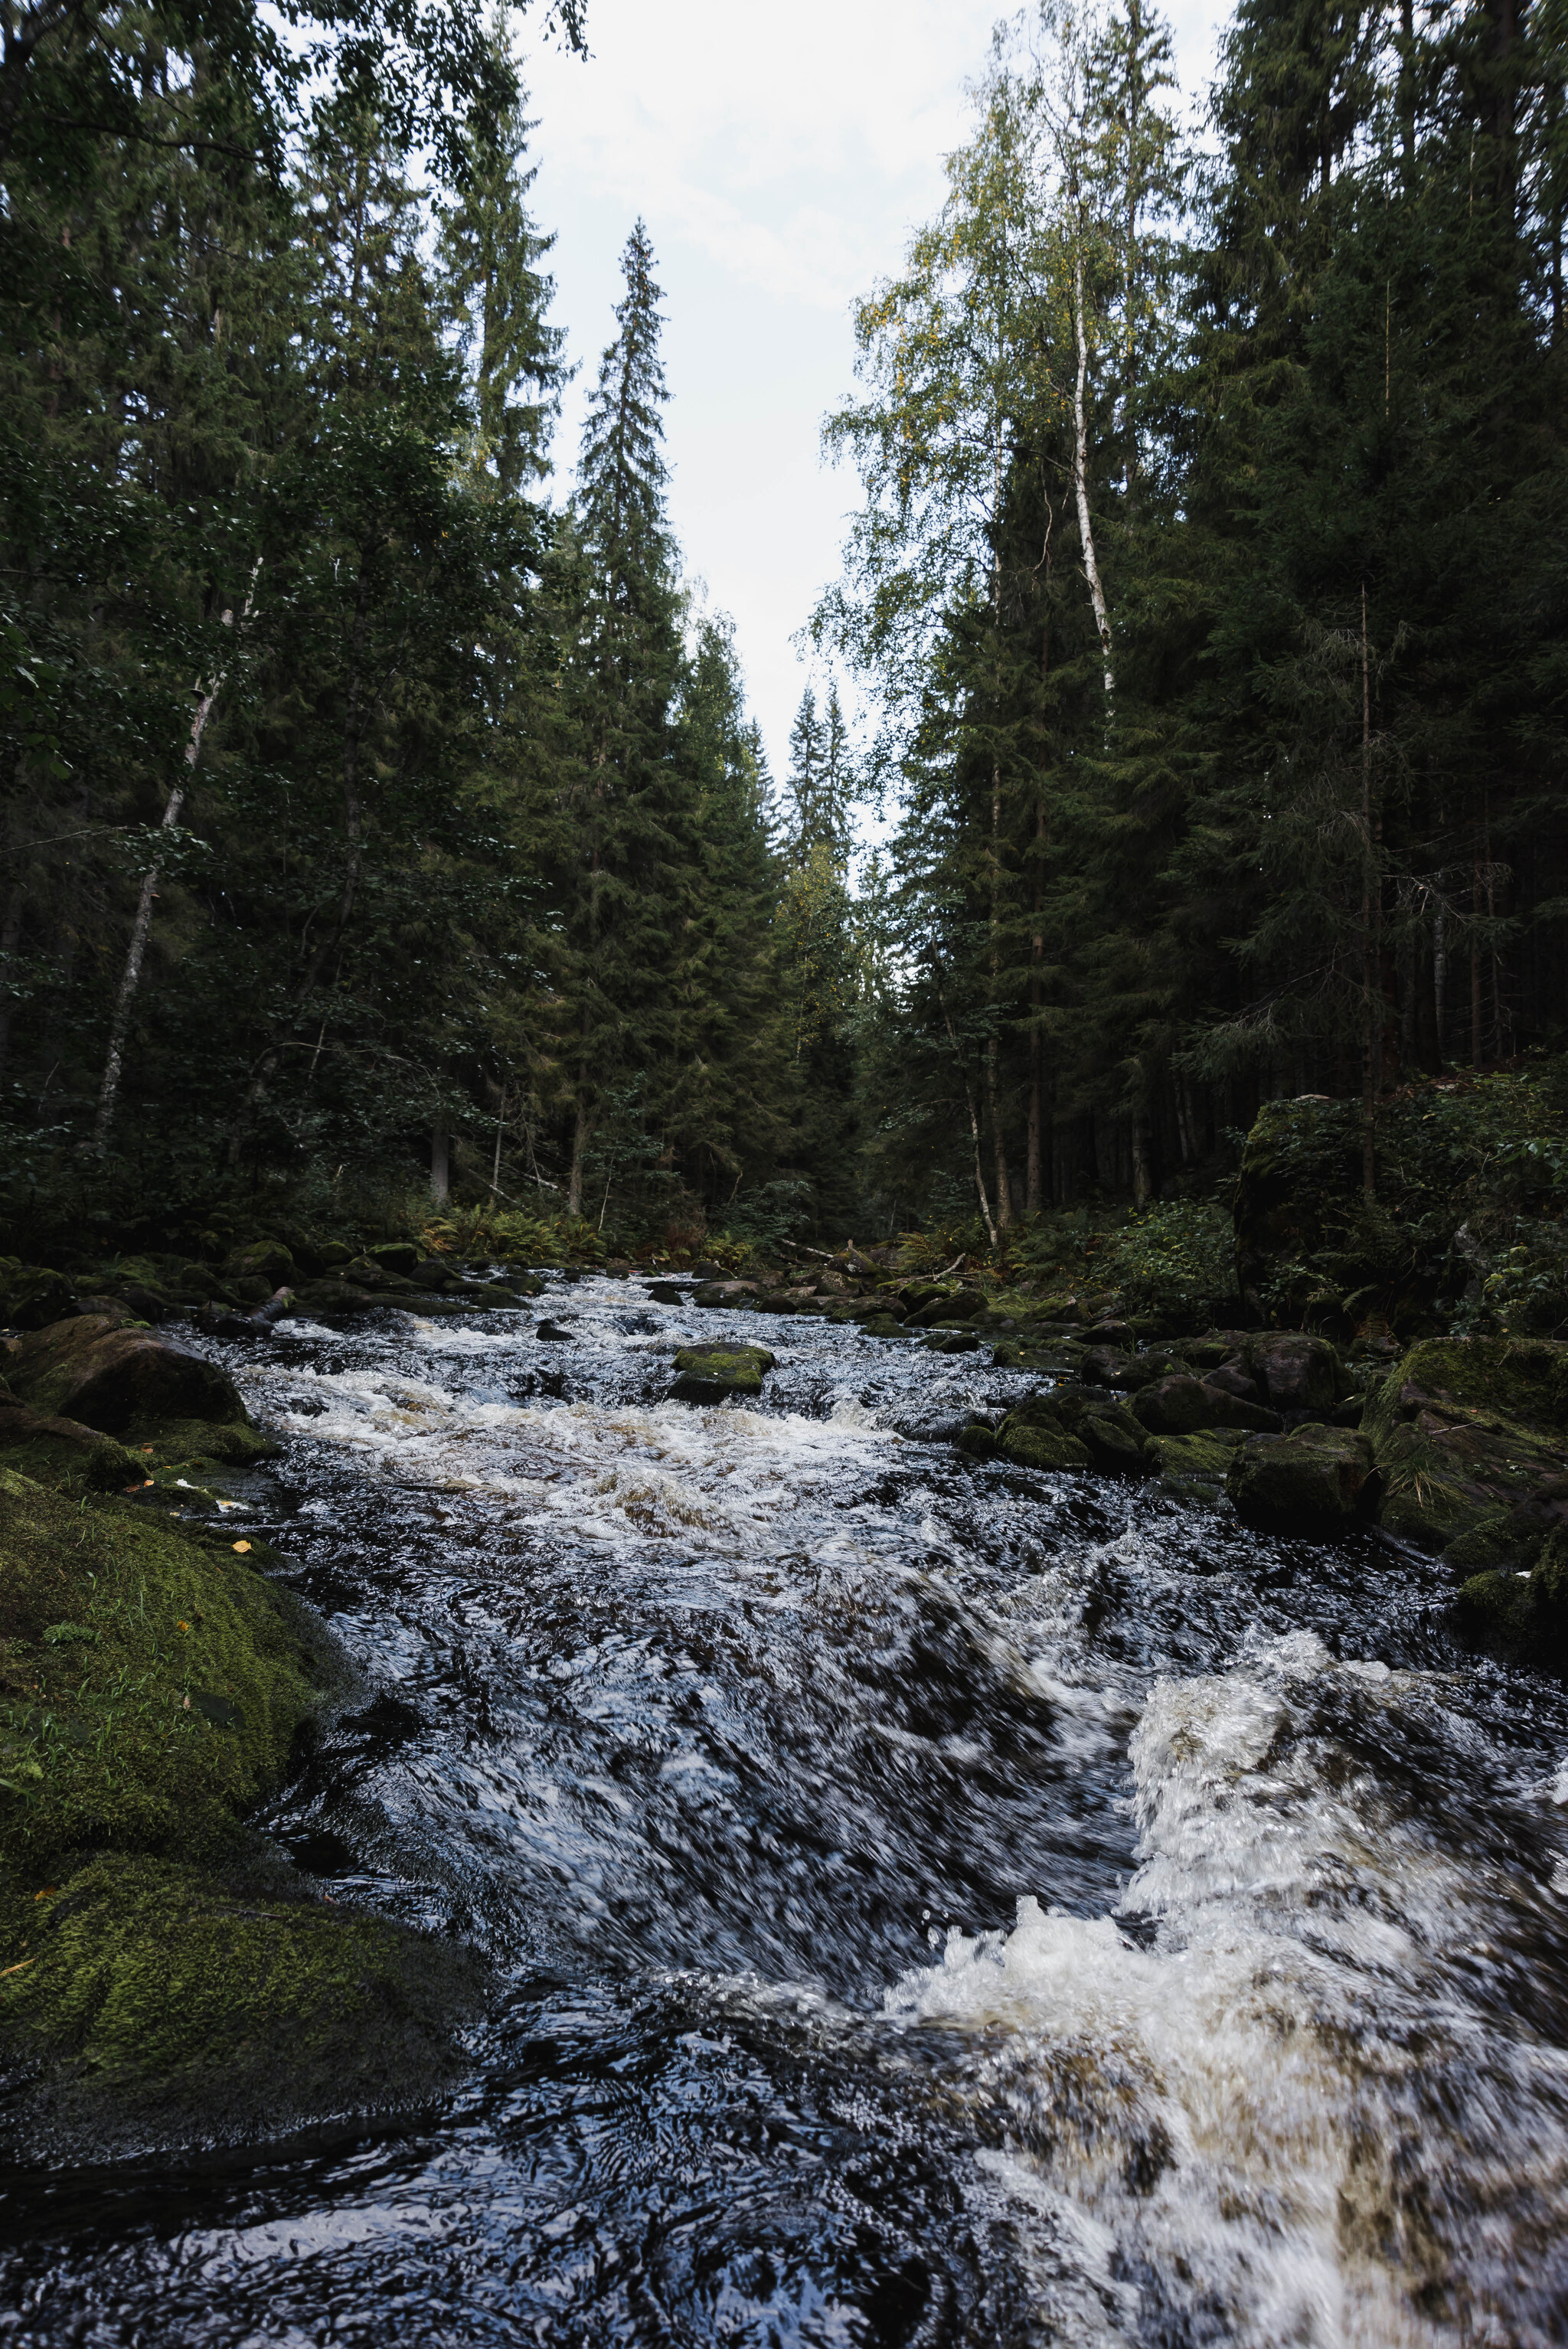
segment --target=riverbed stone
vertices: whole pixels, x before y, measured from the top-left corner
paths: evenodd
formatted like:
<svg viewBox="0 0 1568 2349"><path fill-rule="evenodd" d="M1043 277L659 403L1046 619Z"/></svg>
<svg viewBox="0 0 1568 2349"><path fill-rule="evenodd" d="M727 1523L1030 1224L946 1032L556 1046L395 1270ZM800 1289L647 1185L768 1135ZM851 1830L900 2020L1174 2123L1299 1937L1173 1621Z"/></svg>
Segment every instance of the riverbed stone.
<svg viewBox="0 0 1568 2349"><path fill-rule="evenodd" d="M1070 1433L1055 1419L1027 1416L1016 1411L1006 1417L996 1433L997 1448L1006 1459L1017 1465L1043 1470L1084 1469L1093 1465L1093 1455L1087 1444Z"/></svg>
<svg viewBox="0 0 1568 2349"><path fill-rule="evenodd" d="M143 1330L117 1326L108 1317L79 1316L22 1338L7 1363L7 1376L22 1400L45 1415L66 1417L116 1436L142 1423L201 1421L248 1425L248 1416L233 1381L219 1366Z"/></svg>
<svg viewBox="0 0 1568 2349"><path fill-rule="evenodd" d="M1373 1446L1359 1432L1305 1423L1284 1435L1256 1435L1247 1438L1233 1453L1226 1478L1226 1491L1245 1522L1278 1533L1329 1533L1345 1530L1361 1519L1372 1496L1367 1488L1373 1469Z"/></svg>
<svg viewBox="0 0 1568 2349"><path fill-rule="evenodd" d="M735 1396L760 1396L764 1375L776 1366L776 1358L764 1348L748 1346L683 1349L676 1353L675 1363L678 1375L670 1398L697 1404L715 1404Z"/></svg>
<svg viewBox="0 0 1568 2349"><path fill-rule="evenodd" d="M223 1283L242 1297L247 1293L238 1285L243 1280L265 1279L268 1294L294 1278L296 1268L292 1252L282 1241L271 1238L261 1238L240 1244L229 1252L222 1268Z"/></svg>
<svg viewBox="0 0 1568 2349"><path fill-rule="evenodd" d="M1215 1506L1222 1499L1226 1476L1233 1453L1243 1438L1239 1431L1211 1429L1182 1434L1150 1435L1146 1449L1146 1460L1158 1474L1161 1492L1185 1506Z"/></svg>

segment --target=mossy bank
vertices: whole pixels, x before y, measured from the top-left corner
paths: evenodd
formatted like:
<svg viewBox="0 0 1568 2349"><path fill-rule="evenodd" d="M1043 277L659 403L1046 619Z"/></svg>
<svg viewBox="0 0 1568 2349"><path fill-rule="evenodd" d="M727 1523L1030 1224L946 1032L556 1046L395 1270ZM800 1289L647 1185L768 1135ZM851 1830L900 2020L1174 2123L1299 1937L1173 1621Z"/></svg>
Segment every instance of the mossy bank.
<svg viewBox="0 0 1568 2349"><path fill-rule="evenodd" d="M453 2074L457 2030L482 1996L482 1968L472 1952L326 1903L245 1818L284 1777L324 1713L353 1683L325 1625L269 1571L281 1564L222 1503L225 1473L267 1447L225 1381L208 1389L209 1420L175 1422L161 1437L143 1415L119 1440L60 1419L74 1436L36 1437L0 1453L0 2150L18 2160L100 2158L160 2147L255 2141L428 2097ZM43 1330L34 1350L57 1378L58 1349ZM106 1466L123 1482L102 1491Z"/></svg>

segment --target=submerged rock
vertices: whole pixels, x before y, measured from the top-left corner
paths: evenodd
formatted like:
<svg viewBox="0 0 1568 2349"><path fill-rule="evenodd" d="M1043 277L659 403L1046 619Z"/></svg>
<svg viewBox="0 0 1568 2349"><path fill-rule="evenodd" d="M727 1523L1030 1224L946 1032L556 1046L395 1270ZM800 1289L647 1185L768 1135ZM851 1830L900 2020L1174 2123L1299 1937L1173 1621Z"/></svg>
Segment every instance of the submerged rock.
<svg viewBox="0 0 1568 2349"><path fill-rule="evenodd" d="M672 1399L700 1404L718 1403L735 1395L749 1396L761 1394L763 1376L776 1366L776 1358L764 1348L748 1347L687 1349L676 1352L674 1364L680 1374L671 1391Z"/></svg>

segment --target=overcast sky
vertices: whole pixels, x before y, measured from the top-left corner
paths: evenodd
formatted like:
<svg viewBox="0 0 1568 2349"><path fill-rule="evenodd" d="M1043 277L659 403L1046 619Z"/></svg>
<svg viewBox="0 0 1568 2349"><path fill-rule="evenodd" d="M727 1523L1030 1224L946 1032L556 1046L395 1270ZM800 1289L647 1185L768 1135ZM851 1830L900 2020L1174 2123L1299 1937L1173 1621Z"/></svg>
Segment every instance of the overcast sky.
<svg viewBox="0 0 1568 2349"><path fill-rule="evenodd" d="M524 62L535 115L536 219L555 233L556 317L580 366L556 447L560 491L576 454L583 400L613 329L620 250L638 212L647 221L665 294L671 514L690 572L706 582L709 602L733 615L750 708L761 722L776 775L783 771L789 727L808 674L791 643L836 566L843 516L855 502L854 476L820 463L820 421L852 386L851 301L897 266L911 230L941 205L943 157L965 135L965 81L983 68L997 7L975 0L589 0L590 59L531 49ZM1180 0L1171 10L1186 90L1206 88L1220 8L1208 0Z"/></svg>

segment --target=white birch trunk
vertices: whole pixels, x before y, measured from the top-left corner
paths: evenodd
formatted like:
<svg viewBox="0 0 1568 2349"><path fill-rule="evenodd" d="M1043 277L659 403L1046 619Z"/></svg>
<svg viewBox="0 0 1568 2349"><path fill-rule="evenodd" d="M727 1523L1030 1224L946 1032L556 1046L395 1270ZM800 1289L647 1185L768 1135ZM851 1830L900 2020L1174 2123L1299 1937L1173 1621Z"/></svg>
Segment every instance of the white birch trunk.
<svg viewBox="0 0 1568 2349"><path fill-rule="evenodd" d="M124 1045L145 955L162 859L159 852L144 877L124 968L116 1000L92 1142L94 1154L103 1156L114 1114L122 1069ZM209 689L199 698L184 754L187 776L196 766L205 726L223 682L224 672L221 672ZM159 829L170 832L177 823L186 793L185 781L172 787ZM241 614L242 624L250 612L260 564L258 557ZM233 625L232 606L221 616L225 628Z"/></svg>
<svg viewBox="0 0 1568 2349"><path fill-rule="evenodd" d="M1085 571L1104 662L1104 683L1108 709L1115 696L1110 623L1097 562L1088 490L1088 449L1087 388L1088 346L1084 305L1082 243L1075 253L1074 288L1074 316L1077 358L1074 408L1074 484Z"/></svg>

